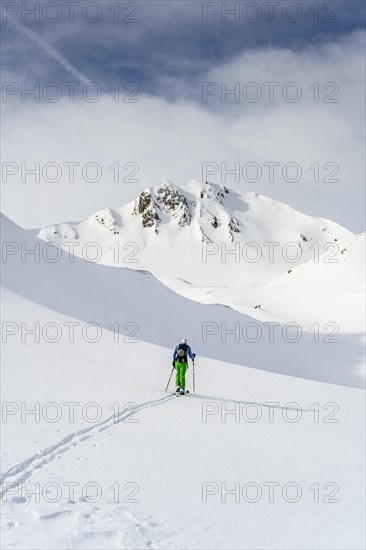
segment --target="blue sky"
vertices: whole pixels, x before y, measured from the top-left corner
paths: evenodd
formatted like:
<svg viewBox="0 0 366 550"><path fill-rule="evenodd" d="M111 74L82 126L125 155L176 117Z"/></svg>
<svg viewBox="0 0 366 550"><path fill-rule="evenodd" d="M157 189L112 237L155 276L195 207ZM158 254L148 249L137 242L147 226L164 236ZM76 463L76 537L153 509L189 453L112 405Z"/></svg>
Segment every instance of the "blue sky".
<svg viewBox="0 0 366 550"><path fill-rule="evenodd" d="M331 218L356 231L362 230L365 224L363 202L365 185L364 160L364 37L365 5L364 1L318 2L303 0L296 2L270 2L275 14L271 23L266 2L226 2L228 9L236 5L240 8L237 22L232 15L224 18L225 2L170 1L120 2L120 22L113 22L112 1L76 3L74 21L70 23L68 10L60 0L57 13L52 2L40 2L41 9L48 5L46 16L35 22L33 16L24 16L24 5L29 9L34 2L3 2L2 47L2 80L31 88L37 84L42 88L53 82L64 88L64 82L97 82L103 91L103 99L95 104L86 101L77 94L73 104L64 95L59 102L23 100L18 92L3 102L3 130L8 136L2 158L15 163L81 162L94 161L104 167L103 179L92 186L81 178L76 185L63 176L57 184L28 180L22 183L20 172L2 185L3 210L23 226L38 226L69 219L80 219L105 206L117 206L133 199L145 187L169 178L178 184L192 178L200 179L204 162L235 164L277 162L282 166L295 161L303 170L302 180L295 185L285 181L268 182L264 176L259 183L229 180L225 183L242 191L253 190L285 202L305 213ZM264 95L258 102L222 100L220 93L213 94L206 103L202 101L203 82L224 83L228 89L255 81ZM138 163L139 171L136 181L115 185L107 168L116 161ZM108 87L115 83L135 82L138 89L137 104L112 103ZM340 177L337 183L322 182L315 186L309 167L318 162L323 167L338 163ZM301 102L284 102L280 93L288 82L295 82L302 94ZM266 102L264 82L279 82L274 103ZM324 99L333 88L323 89L330 81L337 86L337 103L324 103ZM319 83L320 102L314 102L314 83ZM203 21L202 10L215 12ZM211 178L218 184L222 180L220 172ZM82 8L93 3L89 11L83 18ZM98 14L100 19L94 23L86 21ZM132 24L122 20L129 17L138 20ZM318 22L312 7L319 6ZM5 11L17 9L16 15L6 15ZM60 20L53 23L46 20L57 16ZM259 21L249 22L256 14Z"/></svg>
<svg viewBox="0 0 366 550"><path fill-rule="evenodd" d="M91 79L107 87L116 80L136 82L142 92L171 98L172 92L168 86L162 86L160 82L166 78L185 81L199 79L203 72L218 64L226 63L247 50L278 47L294 50L337 39L355 30L364 28L365 6L364 1L316 2L305 0L293 3L298 7L291 7L291 2L251 2L257 7L243 9L248 2L209 2L169 0L157 1L120 2L118 22L113 21L115 12L110 9L114 3L107 0L97 2L100 12L92 7L83 14L82 5L74 7L74 21L70 22L71 12L60 0L60 13L50 7L45 12L39 11L40 22L35 22L30 8L37 3L27 0L28 13L21 10L23 2L10 2L18 6L18 13L7 17L2 41L4 74L10 73L23 80L38 78L58 81L67 78L67 74L62 68L47 58L37 45L20 39L19 32L9 23L11 19L17 18L52 45L79 70ZM235 9L239 8L236 17L225 12ZM319 4L319 15L315 11L314 4ZM54 18L61 19L53 23L48 22ZM5 2L5 12L10 11ZM94 23L90 22L95 18L100 19Z"/></svg>

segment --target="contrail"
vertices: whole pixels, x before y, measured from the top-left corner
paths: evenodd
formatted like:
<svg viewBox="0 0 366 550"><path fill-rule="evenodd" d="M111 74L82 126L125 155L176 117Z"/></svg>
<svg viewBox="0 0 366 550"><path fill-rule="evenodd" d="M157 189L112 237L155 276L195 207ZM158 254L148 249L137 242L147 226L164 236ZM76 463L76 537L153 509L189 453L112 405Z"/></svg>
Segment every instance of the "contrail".
<svg viewBox="0 0 366 550"><path fill-rule="evenodd" d="M64 57L54 48L33 31L14 18L9 18L9 22L11 22L18 30L40 46L49 56L59 62L71 75L84 84L91 82L92 81L79 71Z"/></svg>

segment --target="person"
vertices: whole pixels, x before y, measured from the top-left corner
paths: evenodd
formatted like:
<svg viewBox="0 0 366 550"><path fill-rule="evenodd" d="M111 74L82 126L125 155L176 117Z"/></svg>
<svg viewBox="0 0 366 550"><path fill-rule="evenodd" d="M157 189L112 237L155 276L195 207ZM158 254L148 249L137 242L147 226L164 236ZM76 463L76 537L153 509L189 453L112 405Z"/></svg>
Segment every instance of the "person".
<svg viewBox="0 0 366 550"><path fill-rule="evenodd" d="M176 346L173 352L173 359L172 364L176 371L176 394L180 393L182 396L185 392L185 379L186 371L188 367L188 355L192 361L197 355L193 353L190 346L189 346L186 338L181 339L181 343Z"/></svg>

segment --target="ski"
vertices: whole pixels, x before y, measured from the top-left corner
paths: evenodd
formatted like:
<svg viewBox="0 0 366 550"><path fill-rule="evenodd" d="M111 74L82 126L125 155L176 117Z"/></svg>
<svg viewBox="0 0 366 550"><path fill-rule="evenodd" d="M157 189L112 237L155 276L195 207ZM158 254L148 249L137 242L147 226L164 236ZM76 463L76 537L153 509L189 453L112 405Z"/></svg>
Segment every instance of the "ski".
<svg viewBox="0 0 366 550"><path fill-rule="evenodd" d="M190 393L189 390L187 390L183 393L177 392L175 392L171 395L174 395L178 397L181 396L185 395Z"/></svg>

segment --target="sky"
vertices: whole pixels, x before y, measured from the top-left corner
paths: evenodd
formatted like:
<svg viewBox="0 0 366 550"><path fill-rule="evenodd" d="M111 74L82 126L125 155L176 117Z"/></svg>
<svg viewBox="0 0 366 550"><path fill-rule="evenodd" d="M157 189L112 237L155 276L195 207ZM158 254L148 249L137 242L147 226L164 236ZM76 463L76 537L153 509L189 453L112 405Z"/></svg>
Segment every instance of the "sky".
<svg viewBox="0 0 366 550"><path fill-rule="evenodd" d="M242 191L255 191L287 203L306 214L330 218L356 232L365 229L364 97L365 75L365 3L360 1L320 2L232 2L164 1L30 2L2 2L2 212L24 227L38 227L58 222L80 220L107 206L119 206L134 199L142 189L168 179L179 185L190 179L207 179Z"/></svg>

